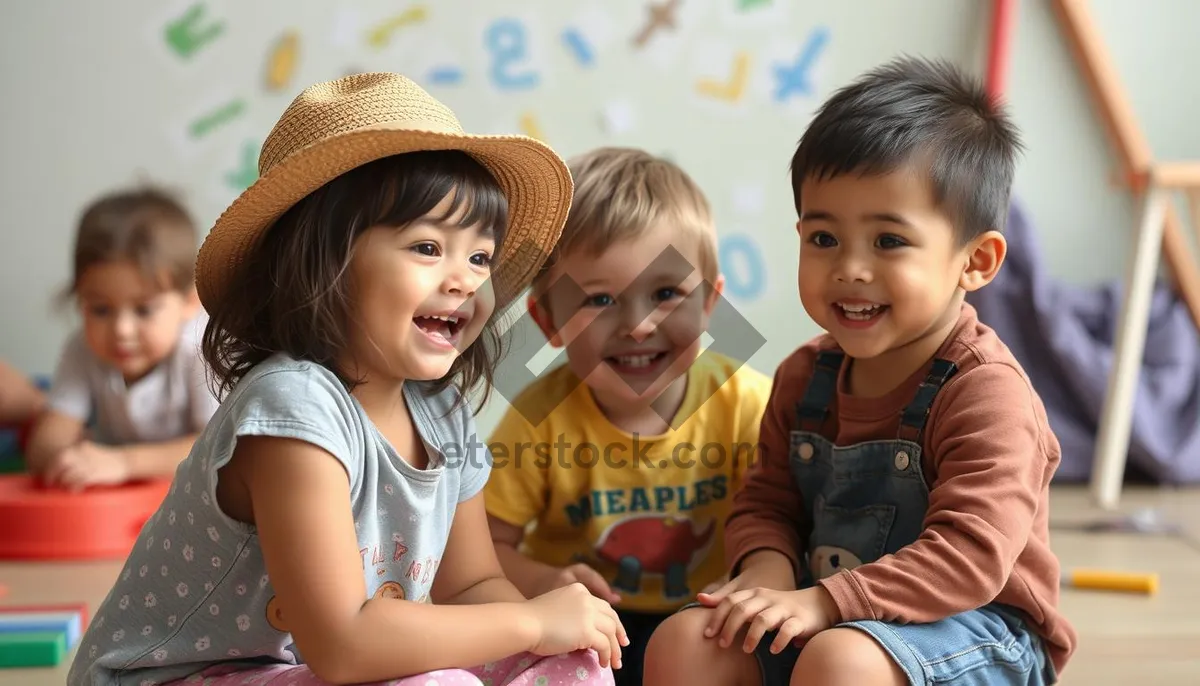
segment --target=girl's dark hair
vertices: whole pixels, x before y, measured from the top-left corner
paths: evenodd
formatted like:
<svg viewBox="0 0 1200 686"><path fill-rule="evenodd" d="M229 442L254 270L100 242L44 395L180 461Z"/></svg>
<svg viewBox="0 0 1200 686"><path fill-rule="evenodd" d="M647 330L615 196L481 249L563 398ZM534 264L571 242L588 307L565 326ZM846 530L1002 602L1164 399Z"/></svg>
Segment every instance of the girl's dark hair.
<svg viewBox="0 0 1200 686"><path fill-rule="evenodd" d="M914 165L923 173L934 191L935 199L952 220L961 245L990 230L1004 231L1017 158L1022 149L1019 131L1003 105L990 96L982 84L948 61L903 56L873 69L836 92L822 105L806 129L790 163L796 209L801 215L800 194L802 183L811 178L824 180L844 174L887 174L907 165Z"/></svg>
<svg viewBox="0 0 1200 686"><path fill-rule="evenodd" d="M277 352L326 366L351 390L361 382L338 367L337 357L347 346L347 330L352 323L348 270L354 241L364 230L377 225L401 227L431 212L449 193L455 196L443 219L449 218L466 205L458 226L480 223L494 234L499 254L508 211L507 200L493 176L477 160L460 151L421 151L384 158L348 171L302 199L267 229L250 256L243 262L226 291L233 295L210 310L201 350L215 377L214 391L222 398L255 366ZM431 384L434 393L457 381L460 392L455 408L482 379L485 402L492 389L494 362L501 352L501 337L493 324L498 306L475 342L458 356L447 375Z"/></svg>

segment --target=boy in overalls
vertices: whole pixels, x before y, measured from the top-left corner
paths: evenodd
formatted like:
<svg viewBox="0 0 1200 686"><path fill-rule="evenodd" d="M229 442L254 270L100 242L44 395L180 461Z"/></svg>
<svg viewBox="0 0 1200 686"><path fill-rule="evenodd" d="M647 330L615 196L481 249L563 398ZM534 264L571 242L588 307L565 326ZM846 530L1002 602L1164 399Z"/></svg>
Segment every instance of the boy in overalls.
<svg viewBox="0 0 1200 686"><path fill-rule="evenodd" d="M1056 682L1076 646L1076 633L1058 608L1059 564L1048 541L1048 488L1061 454L1037 394L1015 358L963 297L994 279L1005 257L1004 227L1019 140L1016 127L980 87L945 63L904 58L874 70L830 97L802 137L791 165L800 239L799 292L806 313L826 332L790 354L777 369L761 430L762 458L749 472L726 525L726 552L732 581L662 623L646 649L645 685L665 684L1044 684Z"/></svg>

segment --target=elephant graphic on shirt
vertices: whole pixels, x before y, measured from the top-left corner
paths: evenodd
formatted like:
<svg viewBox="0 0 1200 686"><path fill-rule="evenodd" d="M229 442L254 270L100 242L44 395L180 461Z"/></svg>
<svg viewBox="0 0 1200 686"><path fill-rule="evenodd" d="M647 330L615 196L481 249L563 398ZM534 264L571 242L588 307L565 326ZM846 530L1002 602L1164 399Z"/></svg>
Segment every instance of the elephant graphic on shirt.
<svg viewBox="0 0 1200 686"><path fill-rule="evenodd" d="M600 537L595 547L596 554L600 559L617 566L617 576L612 585L614 589L634 593L639 591L643 574L660 575L663 579L663 593L668 598L681 598L692 594L687 585L687 575L698 553L707 548L712 541L716 524L712 519L700 530L688 518L657 515L647 515L624 519L610 526Z"/></svg>

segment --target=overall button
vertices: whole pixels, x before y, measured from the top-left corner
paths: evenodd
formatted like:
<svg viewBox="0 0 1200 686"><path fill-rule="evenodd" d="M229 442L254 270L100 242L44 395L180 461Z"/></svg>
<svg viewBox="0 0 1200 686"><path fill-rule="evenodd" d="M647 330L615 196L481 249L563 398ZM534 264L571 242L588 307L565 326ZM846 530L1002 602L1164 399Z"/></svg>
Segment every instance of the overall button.
<svg viewBox="0 0 1200 686"><path fill-rule="evenodd" d="M910 463L910 459L909 454L905 451L898 451L895 457L895 465L897 469L902 471L907 469Z"/></svg>
<svg viewBox="0 0 1200 686"><path fill-rule="evenodd" d="M810 443L803 443L798 448L798 454L801 460L807 461L811 459L814 453L814 446Z"/></svg>

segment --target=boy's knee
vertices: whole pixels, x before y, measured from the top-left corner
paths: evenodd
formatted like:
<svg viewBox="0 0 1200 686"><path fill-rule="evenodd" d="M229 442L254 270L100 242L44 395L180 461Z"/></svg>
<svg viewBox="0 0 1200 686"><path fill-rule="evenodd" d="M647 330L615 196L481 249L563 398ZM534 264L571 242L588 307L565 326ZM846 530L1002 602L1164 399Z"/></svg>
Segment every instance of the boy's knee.
<svg viewBox="0 0 1200 686"><path fill-rule="evenodd" d="M857 629L845 627L831 629L818 633L805 645L793 670L790 686L828 686L863 683L903 685L909 683L903 673L884 648L868 634Z"/></svg>
<svg viewBox="0 0 1200 686"><path fill-rule="evenodd" d="M704 608L693 608L674 614L663 621L649 639L645 652L643 681L646 686L655 686L659 684L757 684L760 679L755 657L738 650L721 648L716 640L704 637L704 632L711 610Z"/></svg>
<svg viewBox="0 0 1200 686"><path fill-rule="evenodd" d="M663 658L676 659L682 657L680 649L693 649L699 647L705 639L703 633L708 613L704 608L692 608L672 615L663 620L651 635L645 650L647 661L653 656Z"/></svg>

